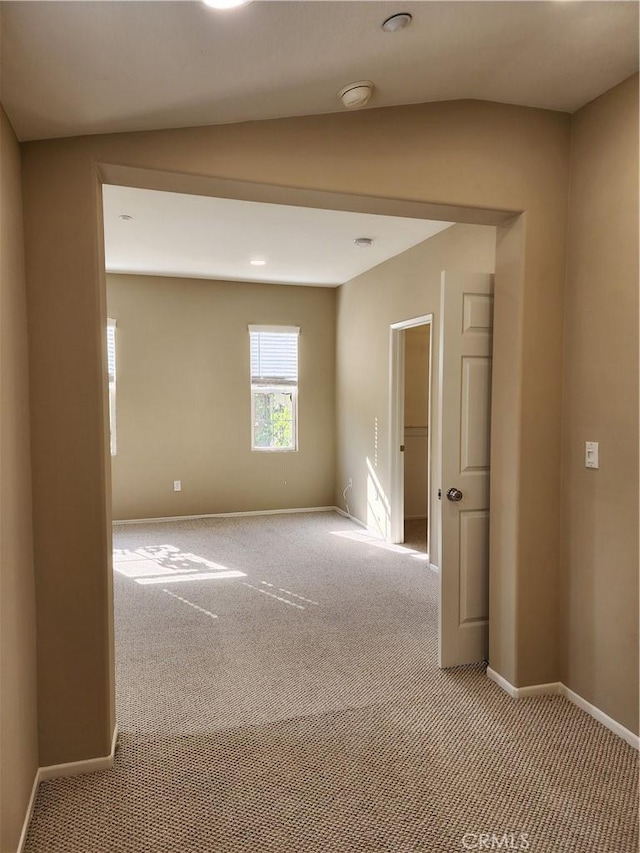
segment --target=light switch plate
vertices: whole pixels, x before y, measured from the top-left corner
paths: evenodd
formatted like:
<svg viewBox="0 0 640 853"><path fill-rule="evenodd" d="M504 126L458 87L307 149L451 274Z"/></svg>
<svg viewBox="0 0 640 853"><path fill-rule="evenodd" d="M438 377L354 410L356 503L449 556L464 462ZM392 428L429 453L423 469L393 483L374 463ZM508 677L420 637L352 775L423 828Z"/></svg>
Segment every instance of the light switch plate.
<svg viewBox="0 0 640 853"><path fill-rule="evenodd" d="M181 481L179 480L174 480L173 486L174 492L178 492L181 491Z"/></svg>
<svg viewBox="0 0 640 853"><path fill-rule="evenodd" d="M585 468L599 469L599 446L598 442L588 441L585 444Z"/></svg>

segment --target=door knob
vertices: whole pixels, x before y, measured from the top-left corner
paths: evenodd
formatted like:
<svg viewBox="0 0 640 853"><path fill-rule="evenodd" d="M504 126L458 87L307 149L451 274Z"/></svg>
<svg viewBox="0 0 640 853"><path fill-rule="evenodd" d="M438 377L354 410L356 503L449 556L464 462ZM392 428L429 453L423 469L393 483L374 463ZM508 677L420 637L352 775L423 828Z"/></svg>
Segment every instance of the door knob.
<svg viewBox="0 0 640 853"><path fill-rule="evenodd" d="M463 492L456 488L452 487L447 491L446 495L447 499L453 502L457 502L462 500L463 496Z"/></svg>

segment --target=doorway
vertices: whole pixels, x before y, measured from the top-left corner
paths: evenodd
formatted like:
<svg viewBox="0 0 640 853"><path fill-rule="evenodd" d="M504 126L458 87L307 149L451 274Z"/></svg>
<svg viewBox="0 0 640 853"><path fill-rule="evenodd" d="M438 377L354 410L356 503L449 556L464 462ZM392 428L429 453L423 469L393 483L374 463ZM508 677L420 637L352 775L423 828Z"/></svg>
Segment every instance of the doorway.
<svg viewBox="0 0 640 853"><path fill-rule="evenodd" d="M431 410L432 323L433 315L429 314L392 324L390 331L390 455L391 461L390 518L390 540L396 544L405 543L426 554L429 561L431 534L431 498L430 494L431 458L430 426Z"/></svg>
<svg viewBox="0 0 640 853"><path fill-rule="evenodd" d="M489 273L442 272L438 329L437 416L435 440L432 428L432 382L429 378L427 458L428 482L434 477L434 487L427 490L426 550L430 567L440 573L439 620L439 662L444 667L479 662L488 658L489 610L489 551L490 515L489 488L491 449L491 409L493 362L492 356L494 280ZM392 542L416 546L405 538L406 517L410 515L409 489L415 487L417 458L407 454L407 390L411 391L409 359L422 349L408 335L429 321L429 377L433 374L432 344L433 315L391 324L390 367L391 480L390 523Z"/></svg>
<svg viewBox="0 0 640 853"><path fill-rule="evenodd" d="M427 540L429 477L428 453L429 439L430 355L430 340L431 324L425 323L402 331L404 339L404 428L403 432L404 456L404 543L417 551L427 554Z"/></svg>
<svg viewBox="0 0 640 853"><path fill-rule="evenodd" d="M434 484L433 494L428 498L427 515L428 525L430 529L434 521L434 510L440 508L435 502L435 486L439 480L439 473L431 463L431 460L428 460L428 470L430 471L432 480ZM424 323L434 323L431 314L423 317L417 317L412 320L402 322L393 325L399 330L405 330L413 326L420 325ZM430 371L436 370L435 363L437 360L435 356L438 350L438 329L432 325L432 332L435 331L435 336L431 334L430 350L431 348L430 357ZM434 536L433 530L429 529L427 533L427 548L429 552L432 543L437 547L437 532ZM505 225L504 234L513 235L513 240L517 242L517 239L520 233L520 229L510 229ZM402 496L403 503L402 506L402 513L400 517L400 523L401 531L404 524L404 496ZM429 429L429 444L431 444L433 430L438 425L435 422ZM384 451L381 456L383 467L387 469L383 471L383 475L389 470L387 467L388 463L384 458ZM380 415L382 423L384 422L385 409L379 408L378 415ZM388 480L386 484L390 495L391 489L391 484ZM433 419L434 415L430 405L430 419ZM400 537L397 541L401 541L404 537L402 530ZM384 435L384 424L380 434ZM437 411L436 401L434 399L434 407ZM507 275L501 280L507 281ZM386 408L385 402L380 404ZM377 417L374 420L377 425L378 422ZM232 195L231 190L228 194ZM106 493L109 495L110 490ZM402 433L398 432L398 436Z"/></svg>

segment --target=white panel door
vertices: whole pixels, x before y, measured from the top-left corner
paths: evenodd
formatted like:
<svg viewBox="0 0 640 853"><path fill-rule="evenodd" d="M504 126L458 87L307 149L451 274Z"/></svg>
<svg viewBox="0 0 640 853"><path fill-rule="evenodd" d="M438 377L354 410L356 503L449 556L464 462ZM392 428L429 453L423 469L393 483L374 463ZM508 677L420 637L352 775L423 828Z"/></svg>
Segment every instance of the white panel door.
<svg viewBox="0 0 640 853"><path fill-rule="evenodd" d="M442 276L440 358L441 524L440 570L441 593L440 606L440 666L447 667L480 661L487 658L488 648L490 418L491 402L493 291L493 276L486 274L444 272Z"/></svg>

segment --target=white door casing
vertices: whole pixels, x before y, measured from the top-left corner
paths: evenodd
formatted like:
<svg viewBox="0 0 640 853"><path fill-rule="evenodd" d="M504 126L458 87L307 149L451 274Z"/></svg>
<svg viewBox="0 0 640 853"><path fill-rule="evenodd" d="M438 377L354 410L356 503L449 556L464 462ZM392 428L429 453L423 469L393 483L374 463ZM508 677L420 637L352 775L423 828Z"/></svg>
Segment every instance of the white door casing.
<svg viewBox="0 0 640 853"><path fill-rule="evenodd" d="M388 541L395 544L404 543L404 454L400 449L404 444L404 391L405 375L404 352L404 330L428 324L433 328L433 313L390 324L389 393L389 438L390 478L389 501L390 512ZM429 389L429 419L431 419L431 379L433 364L432 354L433 348L433 333L430 338L428 377ZM431 513L430 486L427 495L427 550L430 544ZM428 427L427 468L431 472L430 450L431 446L431 431Z"/></svg>
<svg viewBox="0 0 640 853"><path fill-rule="evenodd" d="M443 272L441 287L441 325L439 371L439 399L441 479L440 570L440 666L448 667L486 660L488 652L490 419L491 401L493 296L493 276L489 274ZM455 501L447 499L447 491L452 488L462 491L462 499Z"/></svg>

